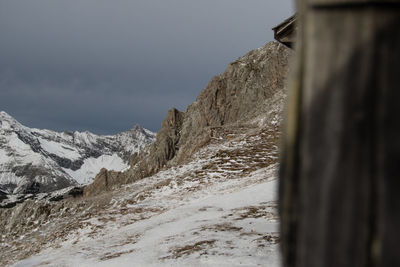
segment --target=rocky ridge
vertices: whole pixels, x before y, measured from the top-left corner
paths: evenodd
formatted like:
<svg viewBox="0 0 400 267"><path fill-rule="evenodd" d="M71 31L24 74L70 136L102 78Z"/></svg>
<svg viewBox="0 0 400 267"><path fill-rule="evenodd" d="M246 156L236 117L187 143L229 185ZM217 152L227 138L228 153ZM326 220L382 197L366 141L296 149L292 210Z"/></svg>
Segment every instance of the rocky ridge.
<svg viewBox="0 0 400 267"><path fill-rule="evenodd" d="M93 183L84 188L86 197L109 190L115 185L129 183L149 176L164 168L181 164L188 161L198 149L209 143L214 133L228 127L232 128L239 127L252 128L257 127L261 124L276 124L280 119L286 94L284 88L289 69L289 61L293 52L288 48L276 42L270 42L264 46L250 52L231 63L223 74L214 77L200 94L194 103L189 106L184 113L174 108L169 111L167 117L163 120L161 130L157 133L156 141L143 152L134 154L131 158L130 169L124 172L108 171L104 169L97 175Z"/></svg>

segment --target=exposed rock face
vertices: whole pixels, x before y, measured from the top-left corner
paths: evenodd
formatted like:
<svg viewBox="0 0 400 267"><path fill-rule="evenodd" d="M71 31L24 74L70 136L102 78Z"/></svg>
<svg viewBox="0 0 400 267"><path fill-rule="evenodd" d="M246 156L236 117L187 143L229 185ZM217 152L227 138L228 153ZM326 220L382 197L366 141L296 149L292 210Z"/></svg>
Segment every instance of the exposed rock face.
<svg viewBox="0 0 400 267"><path fill-rule="evenodd" d="M96 175L95 179L92 184L84 189L84 196L86 196L99 192L105 191L109 189L113 184L117 184L121 176L119 172L112 171L108 171L108 170L104 168ZM95 189L97 190L92 190Z"/></svg>
<svg viewBox="0 0 400 267"><path fill-rule="evenodd" d="M211 135L210 132L211 128L236 123L241 123L248 122L259 116L264 116L268 111L269 105L277 93L283 98L284 83L287 76L291 50L275 42L272 42L260 48L252 51L235 61L231 63L223 74L215 77L211 80L207 86L200 94L195 102L189 106L186 112L179 144L180 149L176 159L178 163L181 162L195 151L206 143Z"/></svg>
<svg viewBox="0 0 400 267"><path fill-rule="evenodd" d="M182 163L200 148L209 143L215 128L242 124L248 127L254 127L254 123L274 123L281 115L285 94L284 85L289 69L289 62L292 51L284 46L276 42L271 42L260 48L252 51L230 64L224 73L211 79L208 85L200 94L194 103L189 106L184 113L172 108L168 113L167 118L163 120L161 130L157 133L156 140L149 148L139 154L133 155L131 159L131 168L124 173L103 171L96 176L94 183L85 188L85 195L92 195L111 188L115 184L128 183L151 175L157 172L165 166L170 166Z"/></svg>
<svg viewBox="0 0 400 267"><path fill-rule="evenodd" d="M166 162L174 158L179 148L179 143L181 136L182 125L184 120L185 113L181 112L174 108L168 111L167 118L163 120L161 130L157 134L156 143L150 148L149 155L149 163L153 163L153 170L149 170L154 172L158 170L164 166Z"/></svg>

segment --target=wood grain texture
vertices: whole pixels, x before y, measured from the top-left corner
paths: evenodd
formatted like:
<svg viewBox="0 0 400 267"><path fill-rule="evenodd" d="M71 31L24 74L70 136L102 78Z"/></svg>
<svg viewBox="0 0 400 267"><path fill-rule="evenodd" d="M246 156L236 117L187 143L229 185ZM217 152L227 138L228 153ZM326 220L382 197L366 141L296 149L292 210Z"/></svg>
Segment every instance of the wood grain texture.
<svg viewBox="0 0 400 267"><path fill-rule="evenodd" d="M400 187L400 74L400 14L397 9L388 8L332 9L312 9L309 4L326 2L339 3L350 1L309 1L300 1L300 20L297 75L291 83L292 88L290 104L298 108L289 107L287 134L293 136L284 138L282 155L280 192L282 225L283 255L285 266L323 267L336 266L400 266L400 255L397 242L400 238L400 198L397 191Z"/></svg>

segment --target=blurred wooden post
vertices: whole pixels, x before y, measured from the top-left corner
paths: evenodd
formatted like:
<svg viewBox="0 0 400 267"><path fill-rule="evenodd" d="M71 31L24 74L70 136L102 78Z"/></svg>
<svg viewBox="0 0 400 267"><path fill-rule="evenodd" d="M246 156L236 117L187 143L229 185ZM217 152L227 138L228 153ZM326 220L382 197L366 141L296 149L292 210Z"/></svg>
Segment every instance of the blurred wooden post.
<svg viewBox="0 0 400 267"><path fill-rule="evenodd" d="M298 6L300 26L298 35L296 71L290 83L288 113L282 151L280 177L280 196L281 230L284 266L309 267L349 266L353 267L376 266L388 267L400 265L400 0L300 0Z"/></svg>

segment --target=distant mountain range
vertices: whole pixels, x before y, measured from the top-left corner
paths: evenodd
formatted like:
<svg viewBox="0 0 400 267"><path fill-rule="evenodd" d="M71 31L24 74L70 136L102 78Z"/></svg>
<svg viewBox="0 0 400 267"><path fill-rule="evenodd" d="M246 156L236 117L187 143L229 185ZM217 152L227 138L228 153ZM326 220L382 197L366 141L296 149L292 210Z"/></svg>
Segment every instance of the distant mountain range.
<svg viewBox="0 0 400 267"><path fill-rule="evenodd" d="M0 194L23 194L48 192L75 185L91 183L102 167L110 170L121 171L129 167L129 160L131 155L153 142L156 138L154 133L137 125L130 130L113 135L98 135L88 132L58 132L25 127L4 111L0 113Z"/></svg>

